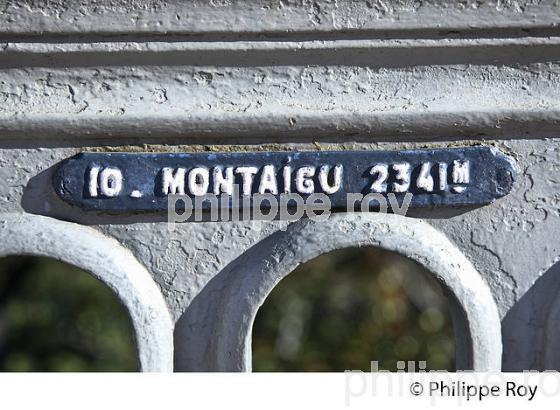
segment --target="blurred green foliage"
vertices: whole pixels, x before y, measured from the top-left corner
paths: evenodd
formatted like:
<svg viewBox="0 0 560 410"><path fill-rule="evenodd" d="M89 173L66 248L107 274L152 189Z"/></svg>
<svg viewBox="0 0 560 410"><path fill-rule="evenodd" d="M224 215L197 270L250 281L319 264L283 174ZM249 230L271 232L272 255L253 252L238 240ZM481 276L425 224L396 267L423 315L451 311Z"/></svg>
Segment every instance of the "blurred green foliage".
<svg viewBox="0 0 560 410"><path fill-rule="evenodd" d="M259 312L253 330L253 368L257 371L318 371L369 370L372 359L380 362L380 368L394 371L398 360L427 361L427 369L454 370L454 341L448 305L439 285L416 263L392 253L372 248L342 250L323 255L299 267L275 288ZM111 290L90 275L74 267L48 258L19 256L0 259L0 371L132 371L136 369L135 348L130 318Z"/></svg>
<svg viewBox="0 0 560 410"><path fill-rule="evenodd" d="M397 361L426 361L426 369L454 370L454 338L448 303L439 285L420 265L399 255L374 248L351 248L328 253L300 266L277 285L259 311L253 329L253 371L319 371L370 370L371 361L379 361L379 369L397 371Z"/></svg>
<svg viewBox="0 0 560 410"><path fill-rule="evenodd" d="M132 327L127 312L110 289L87 273L69 265L48 258L21 256L0 259L0 371L136 371L136 354Z"/></svg>

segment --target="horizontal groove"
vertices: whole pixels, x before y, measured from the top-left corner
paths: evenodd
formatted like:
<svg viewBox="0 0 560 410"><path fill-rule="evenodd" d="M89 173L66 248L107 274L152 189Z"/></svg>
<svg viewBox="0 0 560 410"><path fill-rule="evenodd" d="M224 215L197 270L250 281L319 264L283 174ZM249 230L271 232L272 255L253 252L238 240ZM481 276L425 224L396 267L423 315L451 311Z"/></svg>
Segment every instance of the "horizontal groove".
<svg viewBox="0 0 560 410"><path fill-rule="evenodd" d="M428 40L424 39L386 40L347 40L292 42L250 41L228 42L208 42L140 43L136 42L68 43L6 43L0 46L0 69L27 67L65 67L156 66L186 66L248 67L283 66L355 66L396 68L423 65L488 65L530 64L541 62L560 61L560 37L522 37L502 39L450 39Z"/></svg>
<svg viewBox="0 0 560 410"><path fill-rule="evenodd" d="M3 146L26 146L26 141L42 145L55 144L79 146L92 142L114 145L146 143L189 143L212 144L314 142L329 141L361 141L376 142L460 140L487 140L558 137L560 129L560 110L510 110L493 111L434 111L427 113L323 113L295 112L278 114L270 113L259 115L226 114L222 112L219 117L211 115L206 117L156 116L145 115L119 119L103 116L72 117L64 116L26 116L18 118L4 118L0 124L0 140ZM296 117L297 124L289 124Z"/></svg>
<svg viewBox="0 0 560 410"><path fill-rule="evenodd" d="M80 41L100 41L95 37L106 37L129 36L167 37L172 36L200 36L208 41L226 41L223 37L231 37L240 40L250 40L264 36L293 41L320 39L349 38L343 36L357 36L403 38L433 38L449 32L467 36L479 31L481 37L510 37L522 35L524 30L534 30L544 36L553 35L560 21L560 11L557 0L486 0L482 1L430 0L417 1L407 0L376 0L368 1L346 0L300 0L296 1L256 0L226 1L204 0L187 1L183 0L83 0L76 2L57 0L0 0L0 35L2 39L33 36L38 37L45 36L63 42L80 35ZM159 41L152 38L145 41Z"/></svg>
<svg viewBox="0 0 560 410"><path fill-rule="evenodd" d="M71 33L65 32L53 32L41 30L36 32L10 33L0 30L0 42L23 43L55 43L59 44L72 43L162 42L166 43L183 42L266 42L270 41L285 42L331 41L342 40L419 40L464 39L501 39L531 37L542 38L560 36L560 27L547 25L539 26L525 25L527 26L511 26L484 28L425 28L393 29L354 29L332 30L297 30L229 32L172 31L168 32L129 32L95 31Z"/></svg>

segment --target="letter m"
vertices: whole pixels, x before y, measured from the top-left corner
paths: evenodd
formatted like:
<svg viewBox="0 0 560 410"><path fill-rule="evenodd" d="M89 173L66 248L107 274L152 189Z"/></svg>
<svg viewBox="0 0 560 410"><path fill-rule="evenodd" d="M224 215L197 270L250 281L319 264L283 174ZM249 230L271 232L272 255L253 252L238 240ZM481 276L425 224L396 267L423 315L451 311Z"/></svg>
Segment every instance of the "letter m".
<svg viewBox="0 0 560 410"><path fill-rule="evenodd" d="M174 173L172 168L166 167L162 169L162 193L165 195L176 194L185 195L185 180L186 168L177 168Z"/></svg>

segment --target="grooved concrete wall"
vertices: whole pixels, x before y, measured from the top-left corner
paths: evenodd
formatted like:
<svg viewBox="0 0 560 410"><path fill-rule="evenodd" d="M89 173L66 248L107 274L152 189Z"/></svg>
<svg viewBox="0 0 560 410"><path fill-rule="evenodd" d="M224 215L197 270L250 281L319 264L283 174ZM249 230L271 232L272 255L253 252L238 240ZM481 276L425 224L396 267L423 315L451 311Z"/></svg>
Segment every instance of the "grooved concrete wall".
<svg viewBox="0 0 560 410"><path fill-rule="evenodd" d="M560 222L560 64L560 7L557 1L272 1L84 0L70 3L56 0L4 0L0 2L0 254L33 253L59 257L88 270L112 287L131 313L138 338L142 370L170 371L174 360L176 370L250 370L250 323L260 304L277 281L299 264L323 251L368 243L403 253L425 265L453 294L459 364L463 368L510 370L560 368L556 336L560 318L559 242ZM490 205L466 209L437 209L411 212L407 217L337 213L331 224L320 225L308 220L296 222L208 222L179 224L170 234L163 214L107 214L81 211L58 200L49 181L58 162L81 151L171 152L291 150L366 150L481 145L495 146L516 159L520 172L512 193Z"/></svg>

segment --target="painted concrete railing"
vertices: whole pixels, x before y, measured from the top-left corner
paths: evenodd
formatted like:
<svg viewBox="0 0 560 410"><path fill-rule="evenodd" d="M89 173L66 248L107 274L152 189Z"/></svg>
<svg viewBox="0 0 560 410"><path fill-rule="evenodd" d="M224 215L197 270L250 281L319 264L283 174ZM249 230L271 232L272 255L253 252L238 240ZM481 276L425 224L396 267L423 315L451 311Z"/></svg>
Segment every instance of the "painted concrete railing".
<svg viewBox="0 0 560 410"><path fill-rule="evenodd" d="M274 286L297 266L325 252L352 246L375 246L402 254L425 266L448 292L453 313L458 368L481 370L560 369L557 335L560 324L559 234L560 228L560 79L560 10L555 2L408 2L279 2L206 2L102 0L85 1L75 8L58 1L4 1L0 19L0 255L28 254L49 256L83 268L108 285L127 308L135 330L141 371L247 371L251 369L251 331L256 312ZM51 183L59 163L81 152L179 152L393 150L479 146L498 148L514 160L520 172L509 194L486 206L413 210L405 216L366 212L338 212L326 223L305 219L289 223L285 221L187 222L168 229L166 213L86 211L61 201Z"/></svg>

